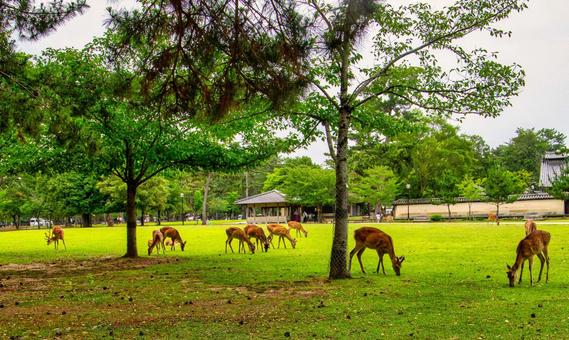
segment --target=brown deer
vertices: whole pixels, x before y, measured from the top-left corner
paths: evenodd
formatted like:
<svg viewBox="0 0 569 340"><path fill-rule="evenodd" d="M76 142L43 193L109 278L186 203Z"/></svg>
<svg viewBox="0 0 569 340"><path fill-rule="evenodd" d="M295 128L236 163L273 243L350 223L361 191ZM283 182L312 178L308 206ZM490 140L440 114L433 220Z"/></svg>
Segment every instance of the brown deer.
<svg viewBox="0 0 569 340"><path fill-rule="evenodd" d="M228 244L233 254L234 252L231 243L234 238L239 240L238 254L240 253L242 247L245 254L247 252L243 243L247 243L252 254L254 254L255 250L255 245L253 245L246 233L242 229L235 227L230 227L226 229L227 239L225 243L225 253L227 253L227 246Z"/></svg>
<svg viewBox="0 0 569 340"><path fill-rule="evenodd" d="M289 231L286 227L278 225L273 225L271 229L269 229L270 233L269 237L268 238L269 241L272 245L272 239L274 235L275 235L279 236L278 247L279 249L280 247L280 243L282 239L285 248L286 250L286 243L285 238L289 240L294 250L297 243L297 240L292 238Z"/></svg>
<svg viewBox="0 0 569 340"><path fill-rule="evenodd" d="M488 213L488 216L487 221L490 222L496 222L496 223L498 227L500 223L499 216L496 214L492 213Z"/></svg>
<svg viewBox="0 0 569 340"><path fill-rule="evenodd" d="M394 220L393 216L391 215L387 215L383 217L383 221L386 222L393 222Z"/></svg>
<svg viewBox="0 0 569 340"><path fill-rule="evenodd" d="M384 275L386 275L383 263L383 256L387 253L391 260L393 268L397 276L400 276L400 271L402 263L405 259L405 256L398 257L395 255L392 238L387 234L376 228L370 227L362 227L354 231L354 237L356 244L354 248L350 253L350 261L349 265L350 271L353 256L357 253L357 257L363 274L365 271L361 260L361 256L366 248L375 249L377 252L379 260L376 273L379 273L380 265Z"/></svg>
<svg viewBox="0 0 569 340"><path fill-rule="evenodd" d="M154 230L152 233L152 240L148 240L148 255L150 256L152 252L155 246L158 254L160 253L160 248L162 248L162 251L164 255L165 253L164 236L160 230Z"/></svg>
<svg viewBox="0 0 569 340"><path fill-rule="evenodd" d="M523 264L527 259L529 263L530 281L530 286L533 286L533 278L532 274L533 256L537 255L541 263L539 275L537 283L541 280L542 271L545 263L547 264L546 279L546 284L548 281L549 263L548 246L551 236L548 232L541 230L536 230L528 235L520 241L516 250L516 260L512 266L506 265L508 270L507 274L509 281L509 286L514 288L515 279L518 268L520 268L520 274L518 284L521 284L523 271Z"/></svg>
<svg viewBox="0 0 569 340"><path fill-rule="evenodd" d="M267 224L267 227L266 225L269 234L268 238L267 238L273 249L275 248L273 243L272 242L273 229L276 228L284 228L284 226L277 224Z"/></svg>
<svg viewBox="0 0 569 340"><path fill-rule="evenodd" d="M171 227L164 227L160 229L160 231L163 235L165 240L168 236L171 240L171 250L174 250L175 241L179 243L181 247L181 250L184 251L187 241L183 241L179 233L175 228Z"/></svg>
<svg viewBox="0 0 569 340"><path fill-rule="evenodd" d="M288 223L288 227L296 230L296 236L298 236L304 233L304 236L307 237L307 232L303 227L301 223L296 221L289 221Z"/></svg>
<svg viewBox="0 0 569 340"><path fill-rule="evenodd" d="M256 244L257 248L259 246L259 242L261 242L264 248L264 251L267 252L269 248L269 243L265 234L264 230L256 225L248 224L244 229L245 232L250 239L252 237L256 239Z"/></svg>
<svg viewBox="0 0 569 340"><path fill-rule="evenodd" d="M67 251L67 246L65 245L65 241L63 238L64 233L62 228L58 226L59 227L54 227L51 231L51 235L47 233L45 233L45 238L47 242L47 246L48 245L52 242L53 242L55 249L59 249L59 241L60 239L62 243L63 241L63 246Z"/></svg>
<svg viewBox="0 0 569 340"><path fill-rule="evenodd" d="M528 219L525 223L524 228L525 226L525 232L526 236L530 234L534 231L537 230L536 224L532 219Z"/></svg>

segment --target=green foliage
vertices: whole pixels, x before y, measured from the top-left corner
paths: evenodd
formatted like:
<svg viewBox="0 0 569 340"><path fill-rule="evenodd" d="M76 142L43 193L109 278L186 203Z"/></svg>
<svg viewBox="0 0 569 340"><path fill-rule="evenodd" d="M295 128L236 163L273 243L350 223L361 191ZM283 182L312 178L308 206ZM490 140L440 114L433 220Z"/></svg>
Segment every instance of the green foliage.
<svg viewBox="0 0 569 340"><path fill-rule="evenodd" d="M480 179L475 179L469 176L465 176L462 180L458 185L458 188L460 192L460 195L470 200L481 200L484 196L483 181Z"/></svg>
<svg viewBox="0 0 569 340"><path fill-rule="evenodd" d="M400 184L397 178L394 174L392 170L384 166L375 166L375 167L365 170L363 175L357 176L353 178L351 183L350 192L353 193L352 202L363 202L368 203L373 206L380 204L384 206L389 206L395 199L399 191Z"/></svg>
<svg viewBox="0 0 569 340"><path fill-rule="evenodd" d="M525 170L531 174L531 179L533 183L538 183L541 160L546 152L558 152L563 153L567 149L565 144L566 136L562 133L553 129L539 129L541 130L517 128L515 136L507 143L498 147L494 152L499 162L507 169L511 171L516 171Z"/></svg>
<svg viewBox="0 0 569 340"><path fill-rule="evenodd" d="M430 216L430 221L434 222L438 222L442 221L443 218L442 215L438 214L434 214Z"/></svg>
<svg viewBox="0 0 569 340"><path fill-rule="evenodd" d="M499 210L499 206L504 203L511 203L517 200L527 187L530 177L529 173L522 171L516 172L512 172L499 166L491 168L488 172L488 177L484 179L483 184L485 195L487 200L496 204Z"/></svg>

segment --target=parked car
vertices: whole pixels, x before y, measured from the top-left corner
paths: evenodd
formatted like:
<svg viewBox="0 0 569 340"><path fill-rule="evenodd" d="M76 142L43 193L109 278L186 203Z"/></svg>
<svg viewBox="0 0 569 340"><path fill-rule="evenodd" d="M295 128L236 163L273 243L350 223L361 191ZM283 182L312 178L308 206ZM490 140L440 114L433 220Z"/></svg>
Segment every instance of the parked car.
<svg viewBox="0 0 569 340"><path fill-rule="evenodd" d="M29 222L30 226L33 227L49 227L52 225L52 221L46 220L42 218L31 218Z"/></svg>

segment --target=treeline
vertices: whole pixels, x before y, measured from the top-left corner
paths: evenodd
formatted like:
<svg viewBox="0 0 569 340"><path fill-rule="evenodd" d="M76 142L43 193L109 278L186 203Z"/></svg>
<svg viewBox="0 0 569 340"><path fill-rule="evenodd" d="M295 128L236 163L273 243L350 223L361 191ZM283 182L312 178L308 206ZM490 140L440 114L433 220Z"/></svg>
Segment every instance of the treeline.
<svg viewBox="0 0 569 340"><path fill-rule="evenodd" d="M411 128L392 137L380 135L351 135L354 144L350 154L350 202L355 203L366 203L363 213L373 213L388 206L397 198L437 198L440 203L451 205L459 195L477 199L484 194L499 205L509 199L509 195L522 193L529 188L538 188L541 157L547 152L566 152L565 135L553 129L519 129L511 140L495 148L489 147L481 137L461 134L458 128L443 120L417 115ZM233 203L239 198L274 189L284 192L291 203L315 207L318 213L323 206L333 206L335 191L335 172L329 164L317 165L309 157L291 158L275 157L255 168L233 173L168 170L150 179L139 187L136 203L138 220L141 225L149 218L154 221L180 220L183 214L207 224L207 219L236 219L243 211ZM62 223L80 223L86 227L92 225L94 216L101 222L111 224L125 209L125 183L116 176L99 177L90 172L34 172L0 176L0 220L18 225L32 217L42 217Z"/></svg>

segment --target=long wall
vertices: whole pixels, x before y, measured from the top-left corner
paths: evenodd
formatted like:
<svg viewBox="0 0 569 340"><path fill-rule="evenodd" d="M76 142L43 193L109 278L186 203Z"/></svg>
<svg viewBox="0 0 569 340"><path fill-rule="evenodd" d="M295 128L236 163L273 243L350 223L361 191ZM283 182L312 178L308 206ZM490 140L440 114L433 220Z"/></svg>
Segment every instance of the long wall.
<svg viewBox="0 0 569 340"><path fill-rule="evenodd" d="M540 199L538 200L522 200L500 206L500 216L511 216L522 217L528 214L537 214L545 216L564 215L564 201L555 199ZM422 204L409 204L409 219L428 217L435 214L441 215L444 217L448 216L448 210L446 205ZM485 217L490 213L496 213L496 207L494 204L485 202L470 202L472 216ZM451 205L451 217L467 217L469 210L469 204L465 202ZM408 207L406 204L399 204L394 207L393 214L396 219L407 219Z"/></svg>

